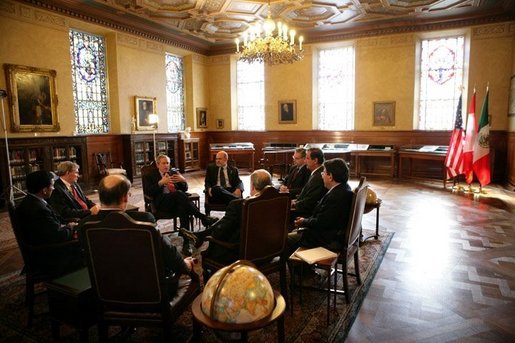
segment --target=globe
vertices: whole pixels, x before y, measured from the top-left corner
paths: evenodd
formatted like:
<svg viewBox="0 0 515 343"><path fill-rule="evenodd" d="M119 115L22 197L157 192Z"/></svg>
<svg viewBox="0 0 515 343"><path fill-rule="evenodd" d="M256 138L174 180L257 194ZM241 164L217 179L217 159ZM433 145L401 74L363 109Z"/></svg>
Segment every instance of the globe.
<svg viewBox="0 0 515 343"><path fill-rule="evenodd" d="M371 205L375 205L377 201L377 195L375 191L374 191L370 188L368 188L367 193L367 195L366 204Z"/></svg>
<svg viewBox="0 0 515 343"><path fill-rule="evenodd" d="M271 314L275 306L273 290L267 278L248 261L237 261L231 265L223 268L216 272L207 282L204 289L201 300L201 308L204 314L214 320L226 323L235 323L240 324L254 322Z"/></svg>

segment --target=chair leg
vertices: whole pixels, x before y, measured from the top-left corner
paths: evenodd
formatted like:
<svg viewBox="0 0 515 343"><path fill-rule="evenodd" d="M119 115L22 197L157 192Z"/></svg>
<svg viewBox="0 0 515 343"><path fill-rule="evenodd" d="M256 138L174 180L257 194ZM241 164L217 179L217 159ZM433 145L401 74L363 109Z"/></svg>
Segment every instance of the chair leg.
<svg viewBox="0 0 515 343"><path fill-rule="evenodd" d="M286 266L286 262L282 263L281 262L280 273L280 282L281 292L286 302L286 308L288 308L289 304L288 305L288 300L287 277Z"/></svg>
<svg viewBox="0 0 515 343"><path fill-rule="evenodd" d="M163 342L171 342L175 341L173 339L171 327L170 323L165 323L165 325L163 327Z"/></svg>
<svg viewBox="0 0 515 343"><path fill-rule="evenodd" d="M345 294L346 302L348 305L350 302L349 289L348 284L347 265L347 260L346 257L343 261L342 266L342 271L344 290Z"/></svg>
<svg viewBox="0 0 515 343"><path fill-rule="evenodd" d="M354 259L355 271L358 283L359 284L361 284L362 283L360 275L359 258L359 249L357 249L354 255Z"/></svg>
<svg viewBox="0 0 515 343"><path fill-rule="evenodd" d="M98 324L98 328L99 342L103 343L107 343L108 341L108 325L105 323L101 321Z"/></svg>
<svg viewBox="0 0 515 343"><path fill-rule="evenodd" d="M34 287L36 286L32 282L27 280L26 283L26 304L28 308L28 312L27 327L31 327L33 319L34 315L34 302L35 292Z"/></svg>

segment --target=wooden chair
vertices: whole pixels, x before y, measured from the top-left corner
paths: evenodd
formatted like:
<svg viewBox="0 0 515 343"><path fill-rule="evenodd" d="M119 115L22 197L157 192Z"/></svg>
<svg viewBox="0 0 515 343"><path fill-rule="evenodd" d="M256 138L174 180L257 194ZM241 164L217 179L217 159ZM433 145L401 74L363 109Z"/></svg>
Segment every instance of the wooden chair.
<svg viewBox="0 0 515 343"><path fill-rule="evenodd" d="M165 342L172 341L171 332L172 323L179 317L199 293L198 279L193 272L189 281L179 280L184 283L172 300L169 299L170 279L165 276L162 248L162 237L156 229L154 224L135 221L123 212L115 212L110 214L101 221L85 223L82 228L81 239L85 251L92 288L98 303L97 317L99 325L99 336L101 341L107 341L108 325L136 326L151 326L163 328Z"/></svg>
<svg viewBox="0 0 515 343"><path fill-rule="evenodd" d="M207 237L211 244L217 244L230 251L236 252L238 257L234 260L248 260L255 264L260 271L266 275L276 272L280 272L281 293L287 300L286 273L286 259L284 255L287 240L290 204L288 193L280 193L270 185L264 189L259 196L247 198L243 203L240 230L240 244L234 244L217 240L212 237ZM204 270L217 271L226 265L207 257L202 257Z"/></svg>
<svg viewBox="0 0 515 343"><path fill-rule="evenodd" d="M51 273L42 269L38 262L40 257L50 254L58 254L63 249L67 250L79 245L77 240L51 244L37 245L28 244L23 230L17 217L15 204L12 200L8 200L8 211L11 224L18 245L24 262L24 266L21 273L25 275L26 280L25 295L25 302L29 311L28 315L27 326L31 326L34 315L34 300L36 295L41 293L35 293L35 285L39 283L46 282L51 280L59 275L55 273Z"/></svg>
<svg viewBox="0 0 515 343"><path fill-rule="evenodd" d="M122 163L116 164L111 160L111 156L110 152L100 152L94 154L95 159L97 166L98 174L102 177L109 175L113 175L118 174L123 175L127 175L126 171L123 167Z"/></svg>
<svg viewBox="0 0 515 343"><path fill-rule="evenodd" d="M337 263L342 265L342 269L337 271L342 272L345 297L348 304L350 300L348 285L348 278L347 267L350 257L354 258L355 275L359 284L361 284L360 270L359 265L359 248L362 219L364 212L367 195L368 186L366 183L366 177L361 177L359 184L354 191L351 208L351 211L347 227L344 232L343 239L341 246Z"/></svg>

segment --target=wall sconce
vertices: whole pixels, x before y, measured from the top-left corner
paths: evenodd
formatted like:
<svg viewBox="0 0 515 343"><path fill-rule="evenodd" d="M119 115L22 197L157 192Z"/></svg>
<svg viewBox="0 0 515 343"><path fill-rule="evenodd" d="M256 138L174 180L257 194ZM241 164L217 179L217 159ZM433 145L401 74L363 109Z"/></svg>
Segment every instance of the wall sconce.
<svg viewBox="0 0 515 343"><path fill-rule="evenodd" d="M153 137L154 157L154 161L156 161L158 148L157 149L156 140L156 132L158 125L159 120L159 116L156 114L153 113L148 115L148 122L152 127L153 125Z"/></svg>

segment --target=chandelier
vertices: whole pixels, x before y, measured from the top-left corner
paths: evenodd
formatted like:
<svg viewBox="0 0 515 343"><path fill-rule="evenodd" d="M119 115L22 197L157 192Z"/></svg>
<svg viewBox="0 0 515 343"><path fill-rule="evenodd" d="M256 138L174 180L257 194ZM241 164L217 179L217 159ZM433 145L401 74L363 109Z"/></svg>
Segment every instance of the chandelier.
<svg viewBox="0 0 515 343"><path fill-rule="evenodd" d="M292 63L301 60L305 56L302 48L303 36L298 36L298 48L295 42L296 31L292 29L289 30L288 26L280 22L275 22L271 18L270 2L268 5L268 13L267 18L262 25L257 23L244 32L242 38L242 45L240 50L240 38L235 38L236 48L236 52L239 56L239 60L250 63L257 62L261 63L265 62L271 65Z"/></svg>

